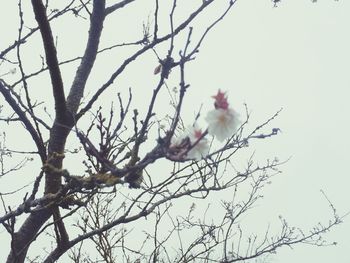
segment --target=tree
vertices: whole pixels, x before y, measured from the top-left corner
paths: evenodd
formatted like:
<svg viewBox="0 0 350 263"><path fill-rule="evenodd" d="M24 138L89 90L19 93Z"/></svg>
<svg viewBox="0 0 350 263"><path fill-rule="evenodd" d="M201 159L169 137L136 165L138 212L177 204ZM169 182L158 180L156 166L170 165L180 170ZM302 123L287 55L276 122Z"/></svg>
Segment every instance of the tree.
<svg viewBox="0 0 350 263"><path fill-rule="evenodd" d="M251 157L245 168L237 169L232 161L247 149L251 140L273 137L279 133L279 128L267 128L280 112L251 129L248 125L250 114L247 108L239 124L237 112L231 108L230 99L224 91L216 89L212 109L208 112L200 109L191 126L184 125L186 116L183 110L190 85L187 81L186 69L195 62L205 38L233 9L237 1L222 1L207 0L185 5L180 1L173 0L169 6L157 0L149 2L153 10L147 21L143 21L142 33L137 40L129 41L118 36L119 45L114 42L105 48L100 45L109 41L103 33L109 18L123 13L137 4L135 0L124 0L117 3L107 3L103 0L83 1L70 1L67 5L32 0L30 7L19 1L18 8L20 21L16 40L0 53L3 71L0 86L3 102L1 110L4 131L1 155L2 179L12 175L19 179L25 173L35 179L26 193L20 191L1 193L4 209L0 221L8 233L11 241L7 262L24 262L31 247L47 233L55 241L52 248L30 261L53 262L67 254L74 262L97 262L86 252L93 243L101 261L108 262L142 262L146 260L156 262L183 262L200 261L233 262L261 258L282 246L291 246L298 243L326 245L321 235L342 221L331 204L333 216L325 225L318 224L307 233L291 226L281 217L281 232L271 237L269 231L261 235L247 235L239 221L261 197L261 192L272 176L279 173L280 160L268 160L264 165L256 164ZM64 59L58 47L62 45L66 47L74 46L73 41L55 34L53 29L66 20L73 21L83 27L88 21L88 35L82 56ZM155 81L142 83L149 88L141 91L151 97L146 107L133 105L133 97L140 92L136 87L125 90L122 78L135 78L127 69L147 56L155 63L144 70ZM221 201L221 214L209 217L210 208L204 212L203 218L199 219L195 211L200 201L218 193L231 192L231 199ZM10 129L23 129L31 142L18 150L7 146ZM193 23L221 1L223 9L216 18L207 19L204 29L195 30ZM176 205L180 199L190 200L185 212L176 213ZM36 86L52 92L49 98L44 98L34 90ZM29 56L27 50L36 50L39 38L42 42L38 57ZM8 196L22 196L22 201L10 205ZM164 111L163 99L170 100L170 107ZM34 170L26 171L29 162L36 165ZM167 246L172 242L178 244L177 251ZM178 13L183 4L186 9L186 16ZM75 72L71 82L65 70ZM114 63L108 69L106 60L111 57ZM198 122L207 121L207 127L200 128ZM102 80L96 79L98 74L109 77ZM11 169L6 169L8 163L16 162ZM35 22L31 20L30 14L34 14ZM144 229L137 232L140 223ZM137 79L144 75L138 71ZM115 95L115 87L121 91ZM41 60L35 61L42 53ZM172 84L177 89L169 89ZM83 167L76 161L81 160Z"/></svg>

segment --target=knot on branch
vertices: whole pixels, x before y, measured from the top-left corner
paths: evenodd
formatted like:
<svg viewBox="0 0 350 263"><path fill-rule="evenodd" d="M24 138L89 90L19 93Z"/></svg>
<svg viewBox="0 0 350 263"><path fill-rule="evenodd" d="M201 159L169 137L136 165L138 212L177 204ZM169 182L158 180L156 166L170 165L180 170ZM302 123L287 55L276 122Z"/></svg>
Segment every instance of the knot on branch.
<svg viewBox="0 0 350 263"><path fill-rule="evenodd" d="M161 60L159 65L155 68L154 73L155 75L161 72L161 77L165 79L167 79L168 78L172 68L176 65L173 58L169 56L168 56L163 60Z"/></svg>
<svg viewBox="0 0 350 263"><path fill-rule="evenodd" d="M135 171L131 171L127 174L125 175L124 180L129 184L129 188L133 188L136 189L140 188L141 184L143 180L143 169L136 169Z"/></svg>
<svg viewBox="0 0 350 263"><path fill-rule="evenodd" d="M71 206L77 206L82 207L80 206L85 206L85 203L82 201L78 199L73 195L70 195L63 198L63 199L58 202L58 206L59 206L65 209L70 209Z"/></svg>
<svg viewBox="0 0 350 263"><path fill-rule="evenodd" d="M70 176L65 178L69 186L69 188L76 190L84 190L82 189L91 190L97 188L114 186L117 184L121 184L125 182L120 178L110 173L97 173L99 174L94 174L87 177L75 176Z"/></svg>

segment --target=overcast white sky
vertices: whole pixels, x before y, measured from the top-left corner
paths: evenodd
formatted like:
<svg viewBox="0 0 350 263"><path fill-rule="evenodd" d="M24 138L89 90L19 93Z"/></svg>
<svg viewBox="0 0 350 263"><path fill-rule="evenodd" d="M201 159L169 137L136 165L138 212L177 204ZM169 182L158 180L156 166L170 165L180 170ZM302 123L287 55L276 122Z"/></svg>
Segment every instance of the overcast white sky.
<svg viewBox="0 0 350 263"><path fill-rule="evenodd" d="M267 1L256 0L240 1L230 17L224 21L207 42L206 53L202 52L202 59L210 61L210 65L215 65L215 77L205 81L210 84L230 87L230 93L238 103L242 101L246 102L260 120L283 106L283 111L275 125L282 129L281 136L261 145L258 150L259 154L276 154L282 158L293 157L283 168L284 174L275 178L272 185L265 193L264 205L270 214L282 214L291 222L301 226L308 226L312 221L326 219L329 214L329 209L319 190L322 188L341 214L350 210L348 185L350 181L348 165L350 160L349 152L350 108L348 100L350 96L350 48L349 28L350 24L350 1L335 2L323 0L316 4L303 0L283 1L278 8L271 8ZM290 263L295 262L336 262L341 263L350 262L349 250L350 246L350 223L348 218L344 224L333 230L328 236L330 240L338 241L338 246L321 248L299 247L293 250L283 249L273 258L272 262ZM211 70L203 62L203 73L208 75Z"/></svg>
<svg viewBox="0 0 350 263"><path fill-rule="evenodd" d="M279 215L283 215L291 224L306 228L317 222L327 220L331 213L326 201L320 191L322 189L333 203L341 215L350 211L348 186L350 182L349 178L350 118L349 92L350 84L350 38L349 34L350 22L350 1L321 0L316 4L306 0L284 0L278 8L273 8L270 0L240 0L228 16L208 37L197 58L188 69L188 78L192 89L188 92L187 107L190 117L195 115L192 101L208 102L208 98L219 88L227 90L233 104L239 109L243 110L243 103L247 103L253 114L253 122L259 123L269 117L282 107L284 109L272 126L281 128L282 133L278 136L255 145L257 158L261 159L278 156L281 160L293 157L282 169L284 173L274 178L272 185L265 189L265 198L257 210L264 215L251 219L253 223L265 228L266 222L261 222L260 218L275 220ZM345 218L344 223L327 235L328 240L338 242L337 246L318 248L303 245L292 249L282 249L267 262L280 263L310 262L327 263L331 262L344 263L350 262L350 218ZM143 76L153 69L154 57L147 62L131 69L138 73L132 85L136 86L145 82ZM68 57L74 53L75 46L65 47L65 43L58 42L58 48ZM71 25L67 24L64 30L58 28L56 32L77 37L77 31L67 30ZM109 72L101 72L95 79L104 81ZM3 25L6 14L10 22L14 13L4 12L1 19ZM106 26L106 34L112 34L116 27ZM121 17L131 20L123 23L133 25L133 16ZM189 4L196 5L202 1L187 0ZM17 35L13 31L15 25L7 35ZM202 23L215 13L209 13ZM74 41L76 46L80 48L80 41ZM144 98L141 94L139 104L144 102ZM4 256L0 250L0 262ZM138 5L140 14L144 10ZM127 28L124 33L133 29ZM149 5L145 3L145 11Z"/></svg>

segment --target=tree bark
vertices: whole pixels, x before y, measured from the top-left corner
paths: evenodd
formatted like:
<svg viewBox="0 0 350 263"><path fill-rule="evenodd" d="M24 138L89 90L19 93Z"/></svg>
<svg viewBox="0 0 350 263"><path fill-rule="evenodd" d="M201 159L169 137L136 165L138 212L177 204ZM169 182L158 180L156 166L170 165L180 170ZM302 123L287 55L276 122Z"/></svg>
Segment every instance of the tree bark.
<svg viewBox="0 0 350 263"><path fill-rule="evenodd" d="M56 193L61 189L61 174L58 170L62 169L63 161L63 156L66 140L72 128L75 124L75 115L78 109L85 88L86 82L93 66L97 54L100 36L102 31L105 14L105 0L94 0L93 5L93 10L90 21L89 37L84 56L76 74L75 80L66 101L64 93L63 85L50 25L47 18L45 8L41 0L32 0L32 5L42 36L46 57L46 61L49 68L55 103L55 110L56 114L54 123L50 131L50 135L48 147L48 155L46 163L57 169L54 171L47 171L45 177L45 194ZM21 263L25 261L26 255L30 244L34 241L39 230L52 215L54 215L55 224L57 236L57 250L64 249L64 244L68 242L68 235L61 219L58 207L53 207L30 214L24 223L17 232L13 234L11 245L11 251L7 259L7 263ZM57 159L56 155L60 156Z"/></svg>

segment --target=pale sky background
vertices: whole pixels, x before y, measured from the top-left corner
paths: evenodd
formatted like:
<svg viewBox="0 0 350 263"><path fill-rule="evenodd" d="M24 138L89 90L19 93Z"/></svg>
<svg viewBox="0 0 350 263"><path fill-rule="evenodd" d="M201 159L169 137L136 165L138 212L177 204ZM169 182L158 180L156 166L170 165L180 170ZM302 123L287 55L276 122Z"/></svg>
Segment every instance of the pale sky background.
<svg viewBox="0 0 350 263"><path fill-rule="evenodd" d="M350 97L350 38L349 34L350 22L350 1L321 0L316 4L306 0L285 0L275 9L269 0L240 0L226 18L211 32L203 45L197 58L188 67L187 77L191 85L185 104L188 119L193 118L200 103L210 103L209 97L219 88L228 91L229 97L238 110L243 111L243 103L247 103L252 113L252 124L259 124L283 107L282 112L271 127L278 127L283 131L279 136L252 144L252 150L256 150L256 159L263 160L277 156L282 160L292 157L290 161L282 167L283 174L274 178L272 184L265 189L263 199L250 219L252 224L263 229L270 221L274 221L281 215L288 220L290 224L306 229L320 221L326 223L331 214L327 202L320 191L322 189L333 203L340 216L350 211L348 187L350 183L348 165L350 161L348 150L350 146L350 106L348 102ZM278 250L267 262L280 263L310 262L325 263L333 262L340 263L350 263L350 217L346 217L342 225L338 226L326 235L327 240L339 242L337 246L327 247L313 247L305 245L299 245L293 249L286 248ZM117 42L116 37L123 33L131 37L142 32L141 24L134 23L134 17L147 19L152 1L144 1L144 9L141 3L133 5L125 16L108 18L105 27L105 39L102 46ZM86 31L78 32L71 20L62 26L54 28L56 34L62 34L74 40L69 46L64 42L58 41L58 49L63 58L71 58L81 46L80 38L85 39ZM121 86L139 88L146 83L145 79L154 77L151 73L157 62L151 54L130 69L135 79L121 79ZM16 36L16 5L3 2L4 10L14 10L3 13L1 21L13 21L13 27L3 27L0 31L5 35L1 37L0 46L3 50ZM103 69L107 65L114 65L109 54L97 62L98 73L91 78L97 86L104 82L109 73ZM216 10L206 13L202 20L197 21L198 31L224 7L218 5ZM143 91L135 94L135 99L140 107L145 106ZM71 73L70 68L65 68L62 73L70 82ZM188 6L197 6L201 1L187 0ZM0 261L3 262L7 254L0 248ZM195 26L194 37L198 33ZM198 101L198 107L192 103ZM0 235L5 233L0 229ZM118 19L125 22L120 24Z"/></svg>
<svg viewBox="0 0 350 263"><path fill-rule="evenodd" d="M207 59L217 70L214 76L205 82L213 85L230 86L230 92L237 102L246 101L259 120L283 106L284 110L274 125L278 126L283 131L280 136L262 144L258 151L262 155L275 154L281 158L293 157L283 168L284 173L274 179L270 189L265 190L264 208L272 215L281 214L292 224L307 226L316 220L323 220L329 216L329 209L319 190L323 189L341 214L349 211L349 174L347 166L350 160L348 152L350 141L348 136L350 125L350 107L348 102L350 82L349 72L350 60L350 40L348 30L350 23L350 1L320 1L316 4L306 1L285 1L277 8L272 8L264 1L240 1L233 12L210 37L208 43L208 54L202 54L202 60ZM306 246L299 246L293 250L287 249L280 250L271 262L291 263L296 262L350 262L350 241L349 236L350 224L348 220L334 230L326 237L339 243L334 247L317 248ZM223 38L219 43L215 43L215 38ZM203 71L207 68L203 62Z"/></svg>

